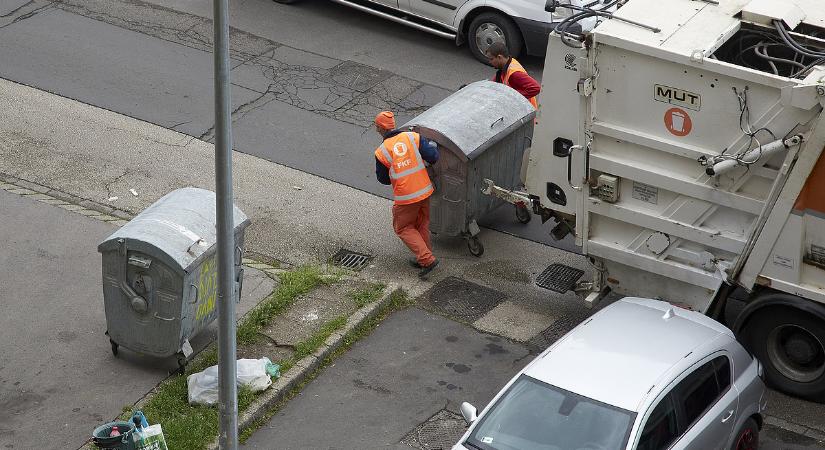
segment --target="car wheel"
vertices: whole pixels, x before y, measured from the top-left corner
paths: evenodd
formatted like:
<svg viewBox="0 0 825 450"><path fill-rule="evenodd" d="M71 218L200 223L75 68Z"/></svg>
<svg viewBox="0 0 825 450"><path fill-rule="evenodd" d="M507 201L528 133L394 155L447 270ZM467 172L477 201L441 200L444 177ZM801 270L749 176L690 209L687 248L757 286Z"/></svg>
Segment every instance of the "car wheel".
<svg viewBox="0 0 825 450"><path fill-rule="evenodd" d="M748 419L737 432L731 447L731 450L754 450L758 449L759 437L759 431L757 422L752 418L748 418Z"/></svg>
<svg viewBox="0 0 825 450"><path fill-rule="evenodd" d="M494 13L481 13L471 23L468 32L467 38L470 49L474 57L485 64L490 64L485 54L486 50L495 42L502 42L506 44L511 56L518 57L521 53L523 45L523 39L519 30L511 20L502 14Z"/></svg>
<svg viewBox="0 0 825 450"><path fill-rule="evenodd" d="M810 314L792 308L780 307L766 307L754 312L740 333L743 343L764 365L766 378L769 385L783 392L817 402L825 401L825 322Z"/></svg>

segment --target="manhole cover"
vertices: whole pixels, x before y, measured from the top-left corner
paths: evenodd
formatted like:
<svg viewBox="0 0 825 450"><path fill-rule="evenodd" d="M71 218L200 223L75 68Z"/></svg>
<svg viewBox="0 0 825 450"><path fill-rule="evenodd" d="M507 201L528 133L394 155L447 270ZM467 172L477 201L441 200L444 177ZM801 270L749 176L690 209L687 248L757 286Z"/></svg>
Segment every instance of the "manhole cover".
<svg viewBox="0 0 825 450"><path fill-rule="evenodd" d="M448 277L438 283L423 296L420 302L422 306L427 307L457 320L470 323L476 321L506 298L506 295L498 291L455 277Z"/></svg>
<svg viewBox="0 0 825 450"><path fill-rule="evenodd" d="M578 269L561 264L551 264L537 277L536 284L537 286L557 292L562 294L572 290L579 278L584 274L583 270Z"/></svg>
<svg viewBox="0 0 825 450"><path fill-rule="evenodd" d="M401 443L417 449L440 449L447 450L452 448L460 438L466 429L466 423L460 415L447 410L440 410L440 411L406 435Z"/></svg>
<svg viewBox="0 0 825 450"><path fill-rule="evenodd" d="M340 249L332 258L332 264L355 271L359 271L366 267L371 260L372 256L351 251L344 249Z"/></svg>

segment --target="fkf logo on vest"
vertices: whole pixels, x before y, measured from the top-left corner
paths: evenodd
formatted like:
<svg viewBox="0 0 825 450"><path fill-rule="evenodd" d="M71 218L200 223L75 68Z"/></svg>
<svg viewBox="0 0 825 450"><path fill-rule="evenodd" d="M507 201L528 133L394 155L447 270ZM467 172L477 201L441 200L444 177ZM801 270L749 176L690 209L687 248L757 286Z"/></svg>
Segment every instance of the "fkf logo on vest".
<svg viewBox="0 0 825 450"><path fill-rule="evenodd" d="M393 147L393 152L397 157L402 158L407 155L408 149L406 145L402 142L397 142ZM408 166L412 164L412 162L409 158L398 162L396 164L397 169L401 169Z"/></svg>

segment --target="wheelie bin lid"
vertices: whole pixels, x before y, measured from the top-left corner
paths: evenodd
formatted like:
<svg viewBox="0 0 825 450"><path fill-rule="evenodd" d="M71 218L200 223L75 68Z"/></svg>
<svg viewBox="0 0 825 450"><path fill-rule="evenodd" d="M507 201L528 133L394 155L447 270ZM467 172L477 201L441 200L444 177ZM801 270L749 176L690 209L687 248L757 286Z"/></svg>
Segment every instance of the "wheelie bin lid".
<svg viewBox="0 0 825 450"><path fill-rule="evenodd" d="M500 83L485 80L472 83L454 93L407 123L403 128L411 128L426 138L433 140L441 146L447 147L468 161L476 159L486 150L535 117L535 110L526 98L515 90Z"/></svg>
<svg viewBox="0 0 825 450"><path fill-rule="evenodd" d="M216 196L214 192L200 188L188 187L170 192L150 206L99 244L98 251L102 253L118 249L122 238L129 250L136 250L151 256L161 258L170 266L186 272L203 257L209 256L209 250L216 244ZM238 207L233 205L234 236L249 226L250 220Z"/></svg>

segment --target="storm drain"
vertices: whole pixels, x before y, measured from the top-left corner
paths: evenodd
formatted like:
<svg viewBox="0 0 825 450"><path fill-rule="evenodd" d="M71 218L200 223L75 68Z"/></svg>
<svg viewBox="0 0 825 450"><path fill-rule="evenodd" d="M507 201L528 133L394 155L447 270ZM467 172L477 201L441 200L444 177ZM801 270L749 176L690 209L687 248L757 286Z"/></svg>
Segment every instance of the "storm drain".
<svg viewBox="0 0 825 450"><path fill-rule="evenodd" d="M332 258L332 264L337 266L356 271L360 271L366 267L372 259L372 256L351 251L344 249L340 249Z"/></svg>
<svg viewBox="0 0 825 450"><path fill-rule="evenodd" d="M456 277L448 277L433 286L419 301L422 307L433 310L438 313L443 314L456 320L468 323L472 323L494 308L505 299L506 295L500 292Z"/></svg>
<svg viewBox="0 0 825 450"><path fill-rule="evenodd" d="M431 450L440 449L447 450L452 448L458 441L466 429L466 424L464 420L460 415L444 409L437 413L426 421L418 426L404 437L401 443L413 448Z"/></svg>
<svg viewBox="0 0 825 450"><path fill-rule="evenodd" d="M563 294L573 289L576 283L583 275L585 271L558 263L549 265L537 278L536 283L537 286Z"/></svg>

